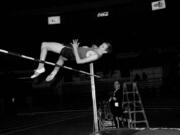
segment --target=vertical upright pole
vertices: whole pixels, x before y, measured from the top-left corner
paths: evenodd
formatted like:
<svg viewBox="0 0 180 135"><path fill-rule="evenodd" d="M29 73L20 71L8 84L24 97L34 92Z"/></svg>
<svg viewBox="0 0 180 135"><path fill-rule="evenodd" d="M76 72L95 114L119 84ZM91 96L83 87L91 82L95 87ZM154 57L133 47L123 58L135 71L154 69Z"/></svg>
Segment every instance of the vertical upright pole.
<svg viewBox="0 0 180 135"><path fill-rule="evenodd" d="M93 63L90 63L90 69L91 77L90 75L91 81L91 86L92 96L93 108L94 120L94 124L95 132L98 132L98 124L97 111L96 96L95 85L94 74L94 70Z"/></svg>

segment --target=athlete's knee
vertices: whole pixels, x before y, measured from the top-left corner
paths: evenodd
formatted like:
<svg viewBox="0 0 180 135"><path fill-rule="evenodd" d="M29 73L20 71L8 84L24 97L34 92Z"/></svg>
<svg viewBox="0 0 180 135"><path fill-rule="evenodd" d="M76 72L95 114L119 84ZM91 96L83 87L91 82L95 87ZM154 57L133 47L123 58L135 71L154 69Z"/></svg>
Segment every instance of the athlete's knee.
<svg viewBox="0 0 180 135"><path fill-rule="evenodd" d="M44 48L48 49L49 47L48 43L47 42L43 42L41 45L41 49L45 49Z"/></svg>

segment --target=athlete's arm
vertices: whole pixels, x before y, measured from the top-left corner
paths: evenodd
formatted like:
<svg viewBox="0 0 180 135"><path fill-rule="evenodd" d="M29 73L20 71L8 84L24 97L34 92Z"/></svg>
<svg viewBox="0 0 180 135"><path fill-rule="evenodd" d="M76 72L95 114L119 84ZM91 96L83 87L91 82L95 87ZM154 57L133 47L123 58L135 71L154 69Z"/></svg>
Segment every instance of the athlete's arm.
<svg viewBox="0 0 180 135"><path fill-rule="evenodd" d="M87 52L88 54L86 55L88 56L82 59L79 57L78 49L79 45L78 40L73 40L73 42L71 43L73 47L74 51L74 53L77 65L78 64L82 64L94 61L98 59L98 56L96 52L92 51Z"/></svg>

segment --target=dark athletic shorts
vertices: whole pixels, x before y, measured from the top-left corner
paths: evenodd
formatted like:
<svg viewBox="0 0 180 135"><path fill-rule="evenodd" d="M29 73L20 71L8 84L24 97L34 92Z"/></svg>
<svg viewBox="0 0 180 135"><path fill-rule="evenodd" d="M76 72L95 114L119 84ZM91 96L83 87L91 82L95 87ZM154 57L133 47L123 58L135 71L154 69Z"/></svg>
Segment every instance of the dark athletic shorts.
<svg viewBox="0 0 180 135"><path fill-rule="evenodd" d="M61 50L61 51L60 55L68 59L69 60L75 60L75 55L74 57L73 49L65 47Z"/></svg>

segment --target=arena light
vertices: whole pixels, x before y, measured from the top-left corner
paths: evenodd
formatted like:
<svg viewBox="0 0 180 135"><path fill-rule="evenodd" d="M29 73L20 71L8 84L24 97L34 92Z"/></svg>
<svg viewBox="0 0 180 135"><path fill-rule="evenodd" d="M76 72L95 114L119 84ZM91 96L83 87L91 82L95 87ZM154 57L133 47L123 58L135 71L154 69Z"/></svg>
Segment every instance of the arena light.
<svg viewBox="0 0 180 135"><path fill-rule="evenodd" d="M49 25L60 24L61 23L61 19L60 16L52 16L48 17L48 23Z"/></svg>
<svg viewBox="0 0 180 135"><path fill-rule="evenodd" d="M107 11L103 12L98 12L97 15L98 19L100 17L105 17L109 16L109 12Z"/></svg>
<svg viewBox="0 0 180 135"><path fill-rule="evenodd" d="M153 12L155 10L165 9L166 7L166 5L165 0L158 0L160 1L156 1L151 3L152 8Z"/></svg>

